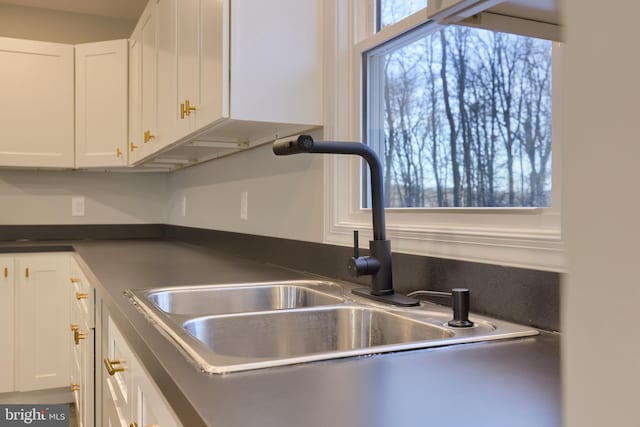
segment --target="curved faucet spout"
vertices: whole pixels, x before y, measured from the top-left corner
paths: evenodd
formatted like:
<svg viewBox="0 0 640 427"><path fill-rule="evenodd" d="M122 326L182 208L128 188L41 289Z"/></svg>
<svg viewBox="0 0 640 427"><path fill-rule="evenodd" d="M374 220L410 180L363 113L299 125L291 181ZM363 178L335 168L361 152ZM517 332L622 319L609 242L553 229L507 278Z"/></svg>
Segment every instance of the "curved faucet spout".
<svg viewBox="0 0 640 427"><path fill-rule="evenodd" d="M356 275L372 275L372 289L355 293L366 297L385 301L396 305L413 306L419 304L417 300L399 295L394 295L392 280L391 255L390 243L386 238L384 203L384 193L381 162L375 151L365 144L350 142L322 141L315 142L309 134L274 141L273 152L277 155L287 155L303 153L344 154L360 156L366 160L370 170L372 207L373 239L370 243L370 249L371 257L360 257L356 256L351 260L349 270Z"/></svg>

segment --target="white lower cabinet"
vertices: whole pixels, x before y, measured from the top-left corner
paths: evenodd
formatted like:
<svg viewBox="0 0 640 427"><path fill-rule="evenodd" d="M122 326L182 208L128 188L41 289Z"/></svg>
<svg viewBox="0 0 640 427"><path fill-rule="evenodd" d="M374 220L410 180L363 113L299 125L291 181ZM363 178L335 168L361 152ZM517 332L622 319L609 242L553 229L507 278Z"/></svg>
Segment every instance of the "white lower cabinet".
<svg viewBox="0 0 640 427"><path fill-rule="evenodd" d="M70 316L71 320L68 341L72 347L71 368L71 388L74 393L78 423L78 427L91 427L95 426L94 412L95 391L94 387L95 353L95 339L94 290L75 260L71 259L71 267L70 286L67 294L70 302Z"/></svg>
<svg viewBox="0 0 640 427"><path fill-rule="evenodd" d="M101 378L102 426L119 427L180 427L180 424L156 385L137 358L109 315L103 311L102 322L102 352L103 362L98 374Z"/></svg>
<svg viewBox="0 0 640 427"><path fill-rule="evenodd" d="M14 365L14 337L15 333L14 310L14 257L10 256L0 255L0 344L0 373L0 393L2 393L14 391L14 377L13 373Z"/></svg>
<svg viewBox="0 0 640 427"><path fill-rule="evenodd" d="M69 386L71 348L68 344L69 316L69 254L64 253L22 254L14 257L15 323L14 377L16 391L27 391Z"/></svg>

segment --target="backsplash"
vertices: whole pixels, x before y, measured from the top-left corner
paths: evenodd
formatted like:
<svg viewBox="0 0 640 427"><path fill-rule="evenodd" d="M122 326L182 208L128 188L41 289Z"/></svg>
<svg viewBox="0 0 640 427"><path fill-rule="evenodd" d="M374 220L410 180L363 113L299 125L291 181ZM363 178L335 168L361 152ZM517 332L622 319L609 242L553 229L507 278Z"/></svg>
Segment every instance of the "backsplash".
<svg viewBox="0 0 640 427"><path fill-rule="evenodd" d="M477 313L553 331L560 331L560 277L558 273L413 255L393 253L394 289L401 293L422 289L446 291L456 287L470 288L471 293L471 310ZM346 266L354 251L348 247L189 227L165 225L164 238L168 240L181 241L233 253L253 260L276 264L298 270L360 283L370 286L370 277L355 278L349 276ZM439 303L444 301L433 300Z"/></svg>

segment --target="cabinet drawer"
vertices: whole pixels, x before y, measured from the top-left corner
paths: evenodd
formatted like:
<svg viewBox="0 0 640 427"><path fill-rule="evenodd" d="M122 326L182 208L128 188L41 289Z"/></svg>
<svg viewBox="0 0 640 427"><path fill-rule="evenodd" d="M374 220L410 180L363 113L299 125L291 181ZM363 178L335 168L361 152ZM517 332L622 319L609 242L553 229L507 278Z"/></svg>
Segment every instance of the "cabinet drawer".
<svg viewBox="0 0 640 427"><path fill-rule="evenodd" d="M133 382L135 365L134 356L128 347L125 340L109 316L108 325L108 349L107 354L102 362L103 377L106 381L112 398L122 413L131 414L132 410L131 403L134 397Z"/></svg>
<svg viewBox="0 0 640 427"><path fill-rule="evenodd" d="M76 262L72 259L71 271L72 273L70 278L71 286L71 300L73 301L72 316L76 316L73 320L77 322L81 320L86 321L88 328L95 328L95 302L94 289Z"/></svg>

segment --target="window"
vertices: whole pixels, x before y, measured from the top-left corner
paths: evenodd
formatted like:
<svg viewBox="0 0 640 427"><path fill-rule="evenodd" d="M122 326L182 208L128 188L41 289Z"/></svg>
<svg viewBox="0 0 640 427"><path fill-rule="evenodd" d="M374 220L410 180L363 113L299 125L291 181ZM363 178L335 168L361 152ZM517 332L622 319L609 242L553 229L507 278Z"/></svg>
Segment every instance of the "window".
<svg viewBox="0 0 640 427"><path fill-rule="evenodd" d="M378 152L385 169L386 207L551 207L551 119L551 41L455 25L436 31L430 31L428 26L403 35L365 54L367 86L365 132L366 141Z"/></svg>
<svg viewBox="0 0 640 427"><path fill-rule="evenodd" d="M426 7L428 2L425 0L376 0L376 8L377 10L375 14L376 24L376 29L378 31L384 27L395 23Z"/></svg>
<svg viewBox="0 0 640 427"><path fill-rule="evenodd" d="M386 171L386 224L393 251L553 271L566 270L561 230L561 159L560 80L562 61L562 44L557 42L560 28L556 25L484 12L460 24L445 26L429 20L424 4L394 0L350 0L327 3L325 17L336 29L327 31L325 96L326 110L324 136L327 140L365 142L378 151ZM368 185L362 160L354 156L333 156L325 160L325 242L351 246L353 229L359 229L363 246L371 235L371 215L367 199ZM385 17L385 7L397 14Z"/></svg>

